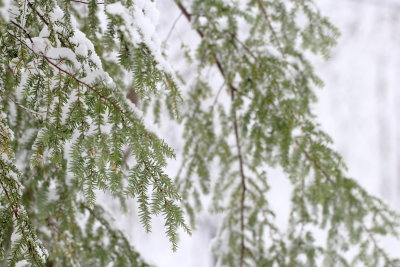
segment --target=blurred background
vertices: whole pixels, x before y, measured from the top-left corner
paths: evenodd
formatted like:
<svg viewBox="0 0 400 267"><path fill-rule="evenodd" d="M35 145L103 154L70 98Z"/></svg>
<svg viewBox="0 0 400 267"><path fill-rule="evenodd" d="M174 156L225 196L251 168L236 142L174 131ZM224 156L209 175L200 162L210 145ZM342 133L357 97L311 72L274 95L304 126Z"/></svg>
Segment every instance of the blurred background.
<svg viewBox="0 0 400 267"><path fill-rule="evenodd" d="M325 87L318 91L319 101L315 106L315 113L318 121L326 132L334 138L335 147L342 155L349 168L348 174L355 179L371 193L382 198L394 209L399 211L400 195L400 1L391 0L317 0L316 3L320 8L340 30L342 34L328 61L314 58L314 65L319 75L325 83ZM219 220L217 216L208 214L205 210L199 217L198 226L190 238L182 232L178 251L173 253L164 232L162 218L153 220L153 231L149 234L144 233L133 208L129 213L118 215L117 226L125 231L137 248L148 261L162 267L203 267L214 266L210 245ZM158 4L160 8L160 19L159 23L160 41L167 41L166 52L175 69L179 71L190 81L191 73L183 57L182 44L190 46L196 43L198 36L190 30L188 23L171 0L159 0ZM164 122L162 129L165 138L177 151L178 156L182 145L179 126ZM284 193L271 190L270 195L273 206L283 213L289 209L288 202ZM386 248L394 252L399 245L390 240L380 240ZM175 174L179 165L179 155L177 161L170 164L169 170L171 175ZM285 180L277 181L279 188L285 188ZM285 215L278 215L279 221L285 223ZM136 204L131 202L132 207Z"/></svg>

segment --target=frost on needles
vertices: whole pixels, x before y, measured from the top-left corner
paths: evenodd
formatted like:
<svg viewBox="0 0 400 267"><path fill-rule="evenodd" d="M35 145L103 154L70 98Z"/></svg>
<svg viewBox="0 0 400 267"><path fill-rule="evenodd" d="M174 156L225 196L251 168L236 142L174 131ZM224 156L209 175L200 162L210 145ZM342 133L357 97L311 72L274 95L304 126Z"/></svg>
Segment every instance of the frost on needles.
<svg viewBox="0 0 400 267"><path fill-rule="evenodd" d="M139 218L146 231L151 231L151 218L158 214L164 217L166 233L175 251L178 241L177 230L182 228L189 233L181 208L185 207L193 226L204 195L212 194L211 210L222 214L222 221L212 248L219 266L392 266L399 266L398 259L392 259L379 245L379 236L398 235L398 216L378 199L370 195L345 173L346 169L341 157L330 148L331 140L319 127L309 107L315 99L314 89L322 84L305 55L309 51L326 57L338 33L311 0L213 0L174 1L176 5L201 40L187 64L196 64L197 80L180 88L184 96L180 96L177 77L162 53L156 29L159 11L154 0L105 1L93 0L0 0L0 266L132 266L148 266L133 246L121 231L114 227L110 215L96 199L96 190L102 190L119 199L123 208L127 199L133 198L137 201ZM164 172L167 160L175 157L174 151L148 127L141 110L127 98L133 92L140 100L144 112L152 107L157 121L168 118L160 114L164 111L183 124L185 141L182 167L175 184ZM283 233L273 220L275 212L268 204L269 178L267 168L281 166L293 186L289 228ZM210 67L224 79L224 86L216 88L204 76ZM314 237L314 229L322 229L326 234L325 243L317 243ZM219 176L211 176L209 166L218 165Z"/></svg>

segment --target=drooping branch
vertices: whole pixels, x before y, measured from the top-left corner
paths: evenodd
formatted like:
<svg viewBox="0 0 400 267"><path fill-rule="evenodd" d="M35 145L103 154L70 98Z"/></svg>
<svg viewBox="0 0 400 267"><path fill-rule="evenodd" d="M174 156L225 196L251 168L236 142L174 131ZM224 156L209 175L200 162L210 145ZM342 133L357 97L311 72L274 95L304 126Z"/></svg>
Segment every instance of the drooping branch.
<svg viewBox="0 0 400 267"><path fill-rule="evenodd" d="M262 0L257 0L257 2L261 11L263 14L268 26L269 27L275 41L281 54L284 56L284 52L282 44L280 43L276 32L274 29L268 14L264 5L262 2Z"/></svg>
<svg viewBox="0 0 400 267"><path fill-rule="evenodd" d="M245 238L244 234L245 230L244 215L245 208L246 186L246 177L244 171L244 164L241 146L240 136L237 116L236 109L237 108L233 107L233 122L235 135L235 139L237 150L237 154L239 161L239 166L241 182L241 188L240 211L240 228L241 232L240 257L240 266L242 267L244 264L244 257L246 248L245 243ZM235 100L235 91L231 89L231 98L233 104Z"/></svg>
<svg viewBox="0 0 400 267"><path fill-rule="evenodd" d="M237 147L237 153L239 169L241 184L240 213L240 230L241 234L240 239L240 259L239 266L242 267L244 266L244 262L246 249L245 240L245 216L244 214L245 210L246 186L246 177L244 169L244 161L242 153L241 144L237 114L235 104L235 93L239 91L233 84L229 82L227 78L222 64L214 50L211 51L211 52L216 65L220 73L228 87L230 92L231 98L231 103L233 111L232 120L234 130L236 149ZM192 18L191 14L188 11L181 3L180 1L175 1L178 7L185 16L188 21L191 22ZM204 33L199 29L196 30L202 40L205 36Z"/></svg>
<svg viewBox="0 0 400 267"><path fill-rule="evenodd" d="M30 229L30 224L23 215L20 214L21 208L18 204L16 199L12 199L18 196L18 188L9 188L6 184L7 181L4 178L6 177L1 177L0 182L0 186L5 195L10 208L17 222L21 228L23 227L26 229L20 229L19 231L22 235L22 237L28 249L29 253L32 257L35 263L40 266L44 263L40 257L41 252L37 250L39 249L35 243L36 237L31 228ZM4 166L4 162L0 159L1 169L6 170L7 166ZM8 183L14 183L10 186L16 186L12 178L8 179Z"/></svg>

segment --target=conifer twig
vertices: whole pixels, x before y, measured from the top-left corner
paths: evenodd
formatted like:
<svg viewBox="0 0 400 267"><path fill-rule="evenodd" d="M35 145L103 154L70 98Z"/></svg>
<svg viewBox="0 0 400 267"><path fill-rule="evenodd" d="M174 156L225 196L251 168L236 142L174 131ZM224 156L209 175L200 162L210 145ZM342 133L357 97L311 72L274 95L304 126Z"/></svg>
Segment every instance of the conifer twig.
<svg viewBox="0 0 400 267"><path fill-rule="evenodd" d="M235 136L235 140L237 148L238 153L240 173L241 179L241 188L240 211L240 225L241 233L240 256L240 266L242 267L244 263L244 256L246 248L245 246L244 227L245 227L244 222L245 199L246 195L246 177L244 173L244 164L241 146L239 131L237 116L236 109L237 108L233 107L233 121ZM234 105L235 97L235 91L231 88L231 95L232 105Z"/></svg>
<svg viewBox="0 0 400 267"><path fill-rule="evenodd" d="M239 168L241 183L241 188L240 211L240 229L241 233L240 242L240 267L244 266L244 255L246 250L245 241L245 237L244 230L245 232L244 213L245 208L246 186L246 177L244 171L244 162L242 153L238 122L235 105L235 92L239 91L235 86L230 83L227 84L230 91L233 108L233 121L234 131L239 163ZM225 81L227 82L226 74L225 73L221 62L218 58L214 50L212 50L212 55L214 59L218 69ZM175 1L178 7L182 12L185 16L190 23L191 21L191 15L186 9L179 1ZM204 38L204 34L201 30L197 29L197 31L201 38Z"/></svg>
<svg viewBox="0 0 400 267"><path fill-rule="evenodd" d="M381 253L385 259L388 264L393 267L399 267L394 264L394 263L383 250L378 244L377 241L371 232L366 226L364 222L361 222L361 226L363 229L368 235L370 239L379 253Z"/></svg>
<svg viewBox="0 0 400 267"><path fill-rule="evenodd" d="M257 0L259 6L270 29L274 39L277 44L279 50L284 57L284 52L281 44L278 39L277 34L273 28L271 21L265 8L263 2L262 4L262 0Z"/></svg>
<svg viewBox="0 0 400 267"><path fill-rule="evenodd" d="M47 62L61 72L72 78L74 80L79 84L83 85L92 91L96 94L102 99L106 101L112 105L116 110L122 114L126 114L125 113L117 104L101 94L94 87L78 78L73 74L66 70L62 68L57 64L53 62L50 58L45 55L41 53L38 53L35 51L23 41L18 39L15 35L8 31L7 33L19 41L33 53L37 56L42 57ZM124 117L122 117L122 120L124 120Z"/></svg>
<svg viewBox="0 0 400 267"><path fill-rule="evenodd" d="M390 265L391 266L396 267L394 263L382 249L378 244L374 236L371 232L367 227L364 222L361 222L361 226L364 231L365 231L375 247L378 251L385 259ZM309 155L307 151L303 150L302 151L304 155L305 155L306 159L314 165L315 169L318 169L332 185L334 182L331 178L330 176L325 169L321 168L321 167L316 160L315 160ZM300 146L297 141L295 141L296 144L299 148Z"/></svg>
<svg viewBox="0 0 400 267"><path fill-rule="evenodd" d="M20 220L19 207L14 205L13 201L11 198L11 196L15 196L17 194L13 193L11 195L10 194L4 184L1 178L0 181L0 185L4 192L9 203L12 212L17 220ZM28 251L30 252L34 260L38 266L40 266L41 260L37 258L38 256L38 252L32 245L32 241L31 243L32 238L25 235L27 235L26 231L21 231L24 240L28 247ZM22 222L27 226L30 225L25 221Z"/></svg>

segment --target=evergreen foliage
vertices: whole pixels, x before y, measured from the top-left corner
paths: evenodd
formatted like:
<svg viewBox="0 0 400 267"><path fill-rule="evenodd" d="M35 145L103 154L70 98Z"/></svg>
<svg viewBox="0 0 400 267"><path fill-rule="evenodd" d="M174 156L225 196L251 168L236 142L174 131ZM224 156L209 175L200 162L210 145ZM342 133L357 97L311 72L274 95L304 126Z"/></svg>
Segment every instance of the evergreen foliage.
<svg viewBox="0 0 400 267"><path fill-rule="evenodd" d="M124 205L127 198L136 198L139 204L139 217L146 230L151 231L150 220L153 215L160 214L165 218L166 234L170 240L174 250L177 245L177 228L181 227L190 232L184 221L182 212L178 205L179 197L171 179L163 171L167 159L176 156L170 147L145 127L141 112L125 96L132 88L145 100L156 94L165 96L171 107L171 112L176 114L176 104L179 100L175 78L153 40L152 33L141 28L150 27L154 20L149 16L155 12L155 3L144 1L109 2L105 5L95 1L81 2L45 0L41 1L24 0L10 2L8 16L2 16L1 33L0 41L1 109L10 115L1 117L2 129L1 151L2 155L1 200L1 221L2 225L0 262L5 266L13 266L22 259L34 266L141 266L145 264L123 234L113 227L106 212L96 201L96 190L108 191ZM107 25L99 25L100 16L107 17ZM130 156L131 166L123 160Z"/></svg>
<svg viewBox="0 0 400 267"><path fill-rule="evenodd" d="M122 232L114 227L109 214L96 199L96 190L104 191L119 199L123 209L128 198L136 198L138 205L138 215L145 231L151 231L151 218L159 214L164 217L166 234L175 250L178 242L177 232L180 227L189 233L180 205L187 211L193 228L205 194L212 196L211 211L222 214L222 221L212 249L220 266L400 266L399 259L393 259L379 245L379 237L388 235L397 237L399 233L398 216L381 201L367 192L346 175L346 167L340 155L331 148L332 140L319 127L310 108L315 99L315 88L323 85L308 59L309 52L327 57L339 33L321 13L312 0L175 0L176 4L201 39L190 62L196 62L197 74L195 83L180 88L185 94L181 98L175 74L161 52L155 28L158 14L155 2L150 0L87 0L1 0L0 5L0 218L0 266L86 266L148 266ZM185 141L182 166L174 184L165 172L167 160L175 157L174 151L146 126L142 112L130 95L139 98L144 112L151 108L158 123L164 111L183 124ZM275 212L268 202L270 168L281 168L292 185L291 212L287 231L282 231L275 221ZM209 68L220 74L225 83L219 88L205 78ZM324 244L315 238L315 231L326 232Z"/></svg>
<svg viewBox="0 0 400 267"><path fill-rule="evenodd" d="M192 61L198 60L198 75L185 100L188 112L184 114L185 136L184 159L177 183L185 200L187 209L194 222L196 214L201 207L201 196L212 194L211 210L222 214L223 218L212 249L217 260L218 266L399 266L399 260L391 258L378 244L379 237L387 235L398 236L398 215L393 212L381 201L369 194L352 179L346 176L346 167L340 155L331 148L332 141L320 128L310 107L316 99L314 89L323 85L306 56L308 51L328 58L330 49L340 32L320 13L313 0L266 0L226 1L176 0L177 5L201 38ZM292 185L291 208L288 230L283 232L275 221L275 212L268 201L269 179L275 179L267 174L274 168L282 169ZM206 79L210 66L223 77L224 83L220 88L212 89ZM326 233L324 244L315 238L315 234L321 230ZM218 177L212 177L209 166L219 171Z"/></svg>

